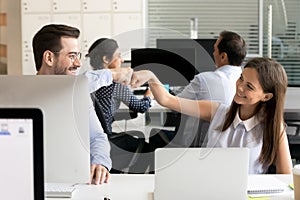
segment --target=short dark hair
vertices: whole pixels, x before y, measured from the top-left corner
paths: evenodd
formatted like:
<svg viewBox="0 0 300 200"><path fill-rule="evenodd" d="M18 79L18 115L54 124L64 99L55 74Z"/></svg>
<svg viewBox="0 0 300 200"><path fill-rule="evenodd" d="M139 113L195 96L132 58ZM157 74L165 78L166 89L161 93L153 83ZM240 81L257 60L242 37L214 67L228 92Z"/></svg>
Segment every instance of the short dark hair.
<svg viewBox="0 0 300 200"><path fill-rule="evenodd" d="M39 71L42 65L43 55L46 50L49 50L53 52L59 52L62 48L61 41L61 37L67 37L78 38L80 34L80 32L77 28L65 25L59 24L50 24L42 27L35 35L32 42L34 56L36 68L37 71Z"/></svg>
<svg viewBox="0 0 300 200"><path fill-rule="evenodd" d="M87 56L90 57L90 63L93 69L95 70L102 69L103 67L103 56L107 56L105 57L110 61L111 61L115 52L119 47L117 43L114 39L105 38L101 38L97 40L96 40L89 48Z"/></svg>
<svg viewBox="0 0 300 200"><path fill-rule="evenodd" d="M247 47L245 42L243 38L238 34L234 32L228 31L222 31L220 34L221 40L218 46L219 53L223 53L223 52L227 53L228 59L229 64L231 65L240 66L242 63L247 53Z"/></svg>

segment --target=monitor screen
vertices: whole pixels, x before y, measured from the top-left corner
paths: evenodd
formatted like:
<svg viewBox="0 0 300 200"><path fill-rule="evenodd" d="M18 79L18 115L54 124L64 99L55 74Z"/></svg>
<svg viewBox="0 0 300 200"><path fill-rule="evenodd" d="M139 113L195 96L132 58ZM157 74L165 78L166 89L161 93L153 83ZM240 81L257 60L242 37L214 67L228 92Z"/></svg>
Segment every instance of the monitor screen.
<svg viewBox="0 0 300 200"><path fill-rule="evenodd" d="M32 107L41 108L44 118L44 136L45 182L69 182L80 183L89 181L90 156L89 151L89 107L90 99L88 91L87 80L84 75L77 76L51 75L30 75L22 76L6 75L0 77L0 90L1 96L0 103L0 107L20 107L25 108Z"/></svg>
<svg viewBox="0 0 300 200"><path fill-rule="evenodd" d="M202 72L215 70L215 66L213 54L214 50L214 45L217 39L157 39L157 48L167 50L171 48L194 48L196 53L195 64L197 71Z"/></svg>
<svg viewBox="0 0 300 200"><path fill-rule="evenodd" d="M43 117L42 113L39 109L31 108L26 109L18 108L0 108L0 161L1 165L0 176L1 199L16 199L33 200L44 199L43 158Z"/></svg>
<svg viewBox="0 0 300 200"><path fill-rule="evenodd" d="M166 50L155 48L144 48L140 49L132 49L131 54L131 66L134 70L138 70L147 69L153 71L163 84L168 84L171 86L184 86L188 84L194 77L198 72L195 67L195 48L170 48Z"/></svg>

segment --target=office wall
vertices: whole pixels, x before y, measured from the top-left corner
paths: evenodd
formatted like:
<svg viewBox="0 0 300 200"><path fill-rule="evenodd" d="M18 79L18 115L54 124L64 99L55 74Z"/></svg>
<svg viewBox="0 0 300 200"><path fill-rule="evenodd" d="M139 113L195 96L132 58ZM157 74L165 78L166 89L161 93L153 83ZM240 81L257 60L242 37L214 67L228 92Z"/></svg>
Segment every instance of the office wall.
<svg viewBox="0 0 300 200"><path fill-rule="evenodd" d="M22 70L21 65L22 67L21 58L21 45L22 47L21 40L21 19L20 4L20 0L13 0L15 1L7 0L3 0L6 1L7 9L7 24L6 31L7 53L7 73L10 74L14 74L18 75L22 74Z"/></svg>
<svg viewBox="0 0 300 200"><path fill-rule="evenodd" d="M7 54L6 35L6 29L7 21L6 16L7 11L6 6L6 0L0 0L0 74L5 74L7 73L6 68L7 59L6 61Z"/></svg>
<svg viewBox="0 0 300 200"><path fill-rule="evenodd" d="M6 40L8 45L7 54L7 70L8 74L36 74L35 69L31 44L34 33L44 25L51 23L62 23L77 27L81 30L80 44L81 44L81 51L85 54L89 46L99 37L112 37L118 41L121 47L125 47L129 50L128 44L140 42L143 42L143 36L135 36L130 40L119 37L116 39L116 37L135 29L143 28L145 24L144 21L144 0L58 0L45 0L41 1L37 0L4 0L7 4L7 34Z"/></svg>

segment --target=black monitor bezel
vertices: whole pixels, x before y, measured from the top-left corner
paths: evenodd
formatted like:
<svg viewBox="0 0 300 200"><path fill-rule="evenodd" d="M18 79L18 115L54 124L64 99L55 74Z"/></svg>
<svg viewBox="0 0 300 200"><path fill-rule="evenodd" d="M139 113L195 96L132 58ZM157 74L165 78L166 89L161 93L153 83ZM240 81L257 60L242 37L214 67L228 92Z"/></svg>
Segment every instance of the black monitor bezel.
<svg viewBox="0 0 300 200"><path fill-rule="evenodd" d="M0 118L5 119L32 119L33 121L33 162L34 170L33 168L34 178L34 200L42 200L45 198L44 195L44 176L43 147L43 115L42 111L38 108L0 108Z"/></svg>

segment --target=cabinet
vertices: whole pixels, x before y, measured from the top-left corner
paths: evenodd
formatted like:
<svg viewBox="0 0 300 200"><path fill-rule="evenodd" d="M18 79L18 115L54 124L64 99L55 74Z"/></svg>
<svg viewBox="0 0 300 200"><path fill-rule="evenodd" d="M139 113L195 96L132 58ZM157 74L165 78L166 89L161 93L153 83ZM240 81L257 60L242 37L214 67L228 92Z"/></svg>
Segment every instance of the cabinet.
<svg viewBox="0 0 300 200"><path fill-rule="evenodd" d="M145 26L145 0L42 0L21 0L21 26L22 34L21 38L22 46L22 70L23 74L35 74L35 68L32 49L32 39L34 35L43 25L51 23L62 23L79 28L81 32L80 38L81 50L84 56L86 54L91 44L97 39L103 37L113 38L117 40L121 48L122 55L125 55L125 59L128 59L128 53L132 47L145 47L144 36L141 31L137 34L132 32L133 30L142 30Z"/></svg>
<svg viewBox="0 0 300 200"><path fill-rule="evenodd" d="M49 1L33 0L23 0L22 3L22 10L24 14L26 13L30 13L34 12L38 13L39 12L50 12L51 10L51 2Z"/></svg>
<svg viewBox="0 0 300 200"><path fill-rule="evenodd" d="M117 12L139 12L141 8L143 5L141 0L130 0L130 2L125 0L113 0L112 2L113 6L113 10Z"/></svg>
<svg viewBox="0 0 300 200"><path fill-rule="evenodd" d="M81 2L77 0L53 0L52 4L53 8L53 12L80 12L81 10Z"/></svg>
<svg viewBox="0 0 300 200"><path fill-rule="evenodd" d="M111 0L101 0L101 4L99 0L83 0L82 2L82 6L83 12L97 12L101 11L106 12L110 12L111 10L112 5Z"/></svg>

